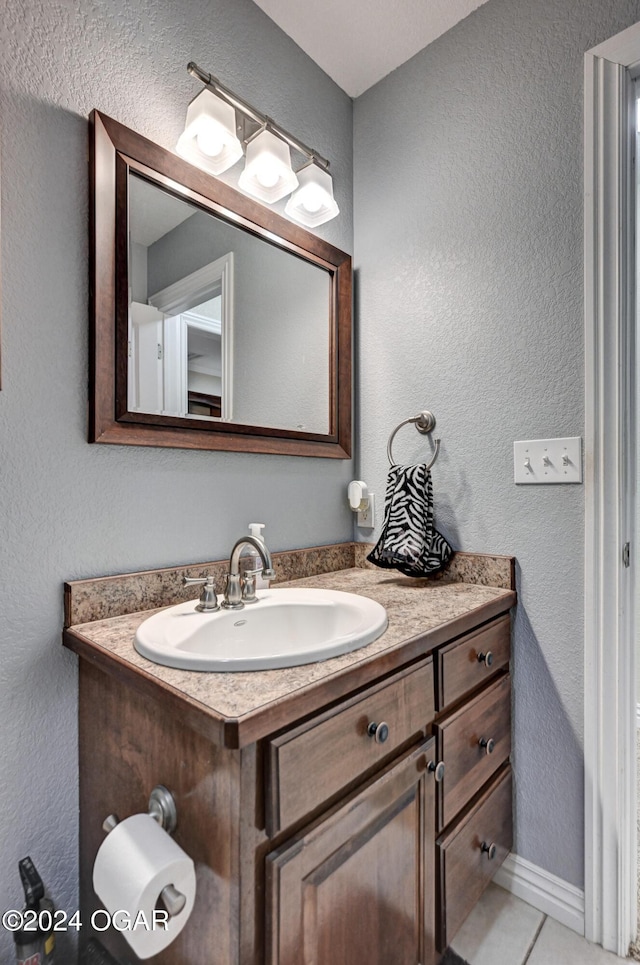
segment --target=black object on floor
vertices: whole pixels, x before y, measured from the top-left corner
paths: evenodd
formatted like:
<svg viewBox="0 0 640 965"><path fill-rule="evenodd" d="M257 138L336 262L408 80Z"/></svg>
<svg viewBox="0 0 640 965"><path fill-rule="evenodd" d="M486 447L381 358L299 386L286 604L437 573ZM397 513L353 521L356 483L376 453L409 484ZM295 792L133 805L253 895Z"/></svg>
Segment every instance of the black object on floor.
<svg viewBox="0 0 640 965"><path fill-rule="evenodd" d="M439 965L468 965L470 964L463 959L452 949L448 947Z"/></svg>

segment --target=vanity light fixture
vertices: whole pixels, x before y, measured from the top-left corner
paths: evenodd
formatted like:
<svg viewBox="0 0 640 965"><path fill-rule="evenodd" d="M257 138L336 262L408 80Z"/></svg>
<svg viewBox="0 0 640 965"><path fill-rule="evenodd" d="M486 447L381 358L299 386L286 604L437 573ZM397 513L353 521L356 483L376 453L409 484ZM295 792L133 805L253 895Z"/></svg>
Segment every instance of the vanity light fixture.
<svg viewBox="0 0 640 965"><path fill-rule="evenodd" d="M291 166L291 154L289 145L266 127L247 142L247 158L245 162L244 170L238 179L238 187L262 201L273 204L298 187L298 181Z"/></svg>
<svg viewBox="0 0 640 965"><path fill-rule="evenodd" d="M333 190L332 179L328 172L311 161L297 173L298 179L298 188L291 196L285 207L285 213L292 218L309 227L315 227L332 219L339 213L339 208L333 197Z"/></svg>
<svg viewBox="0 0 640 965"><path fill-rule="evenodd" d="M290 150L288 144L267 128L264 128L247 142L245 167L237 184L242 190L268 203L274 203L292 192L298 185L298 179L291 166Z"/></svg>
<svg viewBox="0 0 640 965"><path fill-rule="evenodd" d="M243 155L242 145L236 134L235 110L231 105L205 87L189 104L185 129L177 143L176 150L181 156L215 175L222 173L236 163Z"/></svg>
<svg viewBox="0 0 640 965"><path fill-rule="evenodd" d="M333 197L332 179L328 172L329 161L324 158L223 85L212 75L190 61L187 71L206 86L189 105L185 130L178 141L177 152L192 163L214 174L219 174L231 167L242 156L244 143L246 150L245 168L238 181L240 189L271 205L293 192L285 208L285 215L309 227L315 227L336 216L340 211ZM296 176L292 168L290 148L301 154L308 160Z"/></svg>

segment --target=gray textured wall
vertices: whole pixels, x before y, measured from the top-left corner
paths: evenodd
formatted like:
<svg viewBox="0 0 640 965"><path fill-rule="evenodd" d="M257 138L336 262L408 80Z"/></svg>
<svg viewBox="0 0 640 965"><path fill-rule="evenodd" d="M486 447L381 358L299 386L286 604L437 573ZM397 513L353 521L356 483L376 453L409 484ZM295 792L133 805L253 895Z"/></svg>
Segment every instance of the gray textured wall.
<svg viewBox="0 0 640 965"><path fill-rule="evenodd" d="M0 21L0 138L2 146L2 389L0 396L0 732L2 739L0 798L0 910L19 900L18 858L31 853L58 906L70 911L77 905L77 832L76 657L61 648L62 584L65 579L224 557L251 518L267 522L266 536L273 549L350 539L353 528L344 490L353 470L347 461L88 445L86 439L88 227L87 117L94 106L170 149L183 126L187 103L199 88L185 71L192 58L331 159L341 216L318 232L348 252L352 247L352 102L249 0L53 0L5 0ZM0 961L12 961L11 938L0 928ZM60 962L70 962L69 946L60 941ZM227 179L237 180L240 164Z"/></svg>
<svg viewBox="0 0 640 965"><path fill-rule="evenodd" d="M380 494L384 493L386 437L396 423L426 407L435 411L443 449L433 473L438 525L455 547L517 556L519 597L514 650L517 853L577 886L583 886L583 589L584 493L582 487L516 487L513 482L513 440L583 434L584 417L582 145L583 53L640 18L640 3L622 0L491 0L355 102L355 263L357 268L361 477ZM398 461L422 458L425 441L406 427L393 444Z"/></svg>

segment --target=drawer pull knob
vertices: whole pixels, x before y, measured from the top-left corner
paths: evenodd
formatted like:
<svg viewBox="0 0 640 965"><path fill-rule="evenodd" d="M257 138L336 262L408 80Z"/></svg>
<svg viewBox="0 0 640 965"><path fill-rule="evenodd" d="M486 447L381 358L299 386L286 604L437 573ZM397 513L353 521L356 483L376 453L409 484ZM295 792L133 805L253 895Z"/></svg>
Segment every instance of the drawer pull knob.
<svg viewBox="0 0 640 965"><path fill-rule="evenodd" d="M371 722L368 726L367 732L369 736L374 738L376 743L381 744L387 741L389 734L389 725L383 721L379 723Z"/></svg>
<svg viewBox="0 0 640 965"><path fill-rule="evenodd" d="M493 753L495 746L495 741L492 739L480 738L479 742L479 746L485 749L487 755L491 755Z"/></svg>
<svg viewBox="0 0 640 965"><path fill-rule="evenodd" d="M488 844L487 842L483 841L481 845L481 853L487 853L489 860L493 860L495 857L497 849L495 843Z"/></svg>
<svg viewBox="0 0 640 965"><path fill-rule="evenodd" d="M445 772L445 765L443 761L437 763L433 762L429 762L428 767L429 772L433 773L435 782L438 783L442 782Z"/></svg>
<svg viewBox="0 0 640 965"><path fill-rule="evenodd" d="M477 657L478 663L484 663L486 667L491 667L493 663L493 655L491 651L487 651L486 653L482 652L478 653Z"/></svg>

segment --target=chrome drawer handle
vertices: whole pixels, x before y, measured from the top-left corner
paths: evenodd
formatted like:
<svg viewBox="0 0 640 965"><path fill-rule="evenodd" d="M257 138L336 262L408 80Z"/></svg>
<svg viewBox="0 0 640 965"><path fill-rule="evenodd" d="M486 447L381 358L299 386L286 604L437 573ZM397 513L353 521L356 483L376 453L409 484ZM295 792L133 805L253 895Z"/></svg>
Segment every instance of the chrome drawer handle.
<svg viewBox="0 0 640 965"><path fill-rule="evenodd" d="M481 849L480 849L482 853L487 853L489 860L493 860L495 857L497 849L495 843L488 843L484 841L481 844Z"/></svg>
<svg viewBox="0 0 640 965"><path fill-rule="evenodd" d="M432 761L428 765L428 771L433 773L435 782L438 783L442 782L445 772L445 765L443 761L436 763Z"/></svg>
<svg viewBox="0 0 640 965"><path fill-rule="evenodd" d="M374 738L376 743L381 744L385 742L389 735L389 725L383 721L379 723L372 722L368 725L367 732L369 736Z"/></svg>
<svg viewBox="0 0 640 965"><path fill-rule="evenodd" d="M477 654L477 659L479 663L484 663L486 667L491 667L493 663L493 655L491 651L487 651L486 653L482 652Z"/></svg>
<svg viewBox="0 0 640 965"><path fill-rule="evenodd" d="M481 738L478 742L480 747L484 748L487 755L491 755L495 748L495 741L492 739Z"/></svg>

